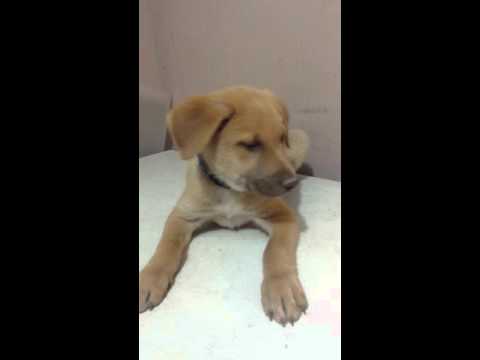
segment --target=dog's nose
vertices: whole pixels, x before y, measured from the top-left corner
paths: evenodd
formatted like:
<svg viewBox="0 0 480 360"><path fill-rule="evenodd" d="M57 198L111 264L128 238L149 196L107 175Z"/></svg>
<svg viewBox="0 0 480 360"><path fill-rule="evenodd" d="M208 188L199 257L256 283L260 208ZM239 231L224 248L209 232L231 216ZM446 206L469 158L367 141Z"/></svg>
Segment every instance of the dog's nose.
<svg viewBox="0 0 480 360"><path fill-rule="evenodd" d="M288 178L284 180L283 179L282 185L284 188L289 189L293 188L297 183L298 182L298 178L295 176L293 176Z"/></svg>

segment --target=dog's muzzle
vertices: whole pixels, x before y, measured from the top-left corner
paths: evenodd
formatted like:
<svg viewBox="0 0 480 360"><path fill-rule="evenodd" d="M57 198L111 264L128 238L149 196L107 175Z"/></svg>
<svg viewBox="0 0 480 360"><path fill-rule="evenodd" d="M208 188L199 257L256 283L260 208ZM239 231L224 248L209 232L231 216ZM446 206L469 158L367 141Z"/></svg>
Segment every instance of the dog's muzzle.
<svg viewBox="0 0 480 360"><path fill-rule="evenodd" d="M292 189L298 184L299 180L296 176L290 176L286 178L284 177L273 177L262 179L258 179L253 181L250 186L252 189L250 190L256 191L264 195L269 196L279 196L287 192Z"/></svg>

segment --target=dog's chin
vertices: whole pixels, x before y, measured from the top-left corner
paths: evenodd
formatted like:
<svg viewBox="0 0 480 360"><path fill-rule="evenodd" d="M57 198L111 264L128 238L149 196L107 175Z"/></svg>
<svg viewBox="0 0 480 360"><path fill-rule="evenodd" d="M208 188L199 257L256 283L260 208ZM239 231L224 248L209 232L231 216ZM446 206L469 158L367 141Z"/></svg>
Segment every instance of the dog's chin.
<svg viewBox="0 0 480 360"><path fill-rule="evenodd" d="M245 192L249 191L248 186L246 179L241 177L233 179L228 177L219 177L233 190L239 192Z"/></svg>

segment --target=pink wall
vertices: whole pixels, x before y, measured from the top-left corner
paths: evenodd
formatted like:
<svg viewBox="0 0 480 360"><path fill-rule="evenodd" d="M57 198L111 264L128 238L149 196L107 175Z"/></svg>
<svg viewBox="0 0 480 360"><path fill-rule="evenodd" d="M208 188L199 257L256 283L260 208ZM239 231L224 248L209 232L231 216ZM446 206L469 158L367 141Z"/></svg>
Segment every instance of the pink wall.
<svg viewBox="0 0 480 360"><path fill-rule="evenodd" d="M150 70L145 70L144 81L149 82L148 76L158 78L164 90L172 95L175 103L187 96L204 93L227 85L244 84L270 88L285 100L289 107L293 126L307 130L313 140L309 161L314 167L316 176L340 180L340 9L340 0L170 0L141 0L148 10L151 22L150 27L155 45L157 68L153 64Z"/></svg>

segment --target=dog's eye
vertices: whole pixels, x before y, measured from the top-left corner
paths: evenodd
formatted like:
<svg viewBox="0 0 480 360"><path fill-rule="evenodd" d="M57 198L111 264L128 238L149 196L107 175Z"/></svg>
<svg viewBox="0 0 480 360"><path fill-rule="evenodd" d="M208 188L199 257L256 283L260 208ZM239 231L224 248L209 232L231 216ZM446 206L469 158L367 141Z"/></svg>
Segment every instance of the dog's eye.
<svg viewBox="0 0 480 360"><path fill-rule="evenodd" d="M262 144L260 142L256 141L254 142L249 143L247 142L239 142L238 145L242 147L243 147L249 151L255 151L261 148Z"/></svg>

